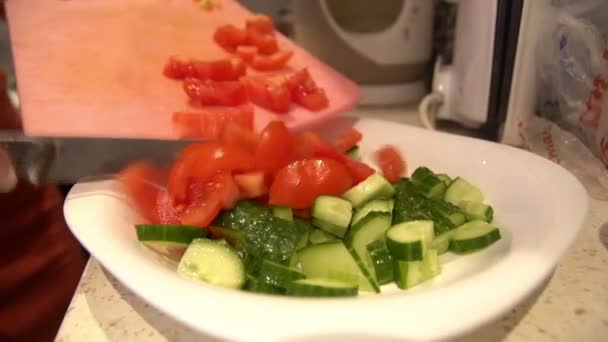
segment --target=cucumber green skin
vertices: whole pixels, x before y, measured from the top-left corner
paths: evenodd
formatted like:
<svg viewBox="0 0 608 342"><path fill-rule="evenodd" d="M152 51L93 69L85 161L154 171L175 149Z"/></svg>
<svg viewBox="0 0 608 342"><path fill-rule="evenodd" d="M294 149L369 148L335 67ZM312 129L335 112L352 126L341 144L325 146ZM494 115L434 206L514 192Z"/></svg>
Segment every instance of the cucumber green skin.
<svg viewBox="0 0 608 342"><path fill-rule="evenodd" d="M451 203L455 205L459 205L463 201L468 201L476 203L481 203L484 201L484 197L480 190L470 183L461 177L457 177L450 185L446 191L444 195L444 200Z"/></svg>
<svg viewBox="0 0 608 342"><path fill-rule="evenodd" d="M234 229L221 227L210 226L209 229L211 237L215 239L223 239L227 241L233 248L239 249L239 242L243 234L239 231Z"/></svg>
<svg viewBox="0 0 608 342"><path fill-rule="evenodd" d="M377 211L390 213L392 214L393 207L395 202L391 199L389 200L374 200L367 203L354 212L351 222L351 228L355 225L372 211Z"/></svg>
<svg viewBox="0 0 608 342"><path fill-rule="evenodd" d="M358 292L358 288L355 284L351 287L331 287L312 284L302 283L296 281L289 284L286 289L286 295L309 297L350 297L357 296Z"/></svg>
<svg viewBox="0 0 608 342"><path fill-rule="evenodd" d="M264 282L249 274L247 274L246 277L247 279L244 288L244 290L251 292L261 293L268 294L274 294L278 295L285 294L285 290L268 284Z"/></svg>
<svg viewBox="0 0 608 342"><path fill-rule="evenodd" d="M341 240L337 240L309 246L297 252L300 265L303 273L309 278L326 278L351 283L357 283L361 291L375 292L376 290L373 285L363 273L363 269L357 262Z"/></svg>
<svg viewBox="0 0 608 342"><path fill-rule="evenodd" d="M366 279L371 286L372 291L380 294L381 290L375 276L373 267L369 255L367 254L360 255L354 248L348 246L348 252L349 252L359 268L362 274Z"/></svg>
<svg viewBox="0 0 608 342"><path fill-rule="evenodd" d="M418 241L407 243L401 243L393 240L387 237L386 242L387 247L390 252L393 259L403 261L418 261L423 259L424 253L424 247L422 241Z"/></svg>
<svg viewBox="0 0 608 342"><path fill-rule="evenodd" d="M298 270L294 268L284 266L267 260L263 260L258 270L257 275L257 279L265 283L273 286L279 288L285 288L287 284L293 281L306 278L304 274Z"/></svg>
<svg viewBox="0 0 608 342"><path fill-rule="evenodd" d="M422 261L404 261L394 260L393 265L395 282L399 288L404 289L408 289L413 287L423 282L424 280L424 276L422 270Z"/></svg>
<svg viewBox="0 0 608 342"><path fill-rule="evenodd" d="M430 247L436 250L439 255L441 255L448 251L450 246L451 240L451 232L447 232L440 236L436 237L433 240Z"/></svg>
<svg viewBox="0 0 608 342"><path fill-rule="evenodd" d="M278 207L273 207L272 211L274 216L289 221L293 221L293 213L291 208L290 207L286 207L276 206Z"/></svg>
<svg viewBox="0 0 608 342"><path fill-rule="evenodd" d="M358 208L370 201L378 199L390 199L394 194L394 189L391 183L382 176L376 173L374 173L365 180L354 187L345 192L342 197L350 201L354 208ZM374 184L373 189L369 190L370 184Z"/></svg>
<svg viewBox="0 0 608 342"><path fill-rule="evenodd" d="M348 231L348 226L344 227L333 224L313 217L312 222L314 226L323 230L333 235L337 236L341 238L345 236L347 229Z"/></svg>
<svg viewBox="0 0 608 342"><path fill-rule="evenodd" d="M139 224L134 226L135 228L138 240L142 242L152 241L159 243L167 242L173 245L176 244L180 244L186 246L194 239L199 238L205 238L207 235L205 229L199 227L176 225Z"/></svg>
<svg viewBox="0 0 608 342"><path fill-rule="evenodd" d="M442 198L447 188L444 182L438 177L429 169L425 167L419 167L414 171L412 175L411 180L419 189L426 197L438 199Z"/></svg>
<svg viewBox="0 0 608 342"><path fill-rule="evenodd" d="M392 282L394 279L393 266L393 262L389 251L386 246L385 241L380 240L376 240L368 245L366 247L374 267L375 272L376 280L379 285L383 285Z"/></svg>
<svg viewBox="0 0 608 342"><path fill-rule="evenodd" d="M496 228L488 234L479 237L468 239L463 240L453 239L450 244L450 251L451 251L457 254L466 254L473 253L488 247L497 241L501 239L500 231Z"/></svg>
<svg viewBox="0 0 608 342"><path fill-rule="evenodd" d="M378 240L384 240L386 231L391 227L391 213L373 211L358 222L350 231L345 240L346 245L354 256L356 261L360 262L365 270L364 274L368 275L373 286L377 282L374 267L367 250L367 245L372 242Z"/></svg>

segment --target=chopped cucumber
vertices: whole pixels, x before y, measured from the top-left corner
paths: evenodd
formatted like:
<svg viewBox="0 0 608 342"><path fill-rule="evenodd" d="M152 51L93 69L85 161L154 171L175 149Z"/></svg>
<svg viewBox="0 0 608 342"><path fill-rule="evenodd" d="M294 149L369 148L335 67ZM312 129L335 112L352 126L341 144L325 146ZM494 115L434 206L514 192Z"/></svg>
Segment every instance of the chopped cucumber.
<svg viewBox="0 0 608 342"><path fill-rule="evenodd" d="M204 282L217 286L231 288L241 288L246 281L244 264L237 252L230 247L224 240L212 240L204 238L199 238L193 240L188 247L178 266L177 272L187 278Z"/></svg>
<svg viewBox="0 0 608 342"><path fill-rule="evenodd" d="M427 252L423 260L423 275L426 281L427 280L439 275L440 271L439 255L437 250L431 248L427 250Z"/></svg>
<svg viewBox="0 0 608 342"><path fill-rule="evenodd" d="M303 279L292 282L287 286L287 295L313 297L333 297L356 296L358 291L358 287L356 284L324 278L306 278L308 279Z"/></svg>
<svg viewBox="0 0 608 342"><path fill-rule="evenodd" d="M446 188L449 187L449 186L453 180L446 174L437 174L436 176L443 182L446 184Z"/></svg>
<svg viewBox="0 0 608 342"><path fill-rule="evenodd" d="M474 203L483 203L484 197L480 190L462 178L458 177L452 182L446 191L444 196L444 200L458 206L462 202L466 201Z"/></svg>
<svg viewBox="0 0 608 342"><path fill-rule="evenodd" d="M390 228L391 222L391 217L390 213L382 212L370 212L367 216L360 220L352 229L346 239L346 243L355 260L361 267L365 276L369 278L370 283L377 284L374 265L367 250L367 245L377 240L384 240L386 231Z"/></svg>
<svg viewBox="0 0 608 342"><path fill-rule="evenodd" d="M501 236L500 231L495 227L484 221L478 220L469 222L457 228L454 232L450 246L450 250L456 253L463 254L474 252L485 248L500 240Z"/></svg>
<svg viewBox="0 0 608 342"><path fill-rule="evenodd" d="M360 160L360 150L359 146L355 146L353 147L347 151L346 150L346 155L350 158L356 160Z"/></svg>
<svg viewBox="0 0 608 342"><path fill-rule="evenodd" d="M312 244L319 244L325 242L337 240L339 239L337 237L322 230L318 229L313 229L309 234L308 238L311 245Z"/></svg>
<svg viewBox="0 0 608 342"><path fill-rule="evenodd" d="M434 238L431 243L430 248L435 249L439 255L443 254L449 250L450 242L452 237L452 233L453 231L449 232L447 232Z"/></svg>
<svg viewBox="0 0 608 342"><path fill-rule="evenodd" d="M446 184L429 169L425 167L418 167L413 173L411 179L412 183L415 184L419 191L429 198L436 198L434 199L442 198L446 190Z"/></svg>
<svg viewBox="0 0 608 342"><path fill-rule="evenodd" d="M285 290L281 288L268 284L257 278L247 273L246 276L246 283L244 287L245 290L252 292L264 293L269 294L284 294Z"/></svg>
<svg viewBox="0 0 608 342"><path fill-rule="evenodd" d="M208 228L210 232L211 237L219 240L223 239L227 241L231 246L238 249L240 238L241 240L242 234L240 231L234 229L214 226L209 226Z"/></svg>
<svg viewBox="0 0 608 342"><path fill-rule="evenodd" d="M147 242L166 243L170 245L176 245L187 246L193 239L206 237L206 230L200 227L177 225L145 224L137 224L135 227L138 240L142 242Z"/></svg>
<svg viewBox="0 0 608 342"><path fill-rule="evenodd" d="M393 263L390 254L389 250L387 249L385 241L380 240L376 240L368 245L366 247L374 267L375 272L376 280L379 285L383 285L388 283L394 280L393 271Z"/></svg>
<svg viewBox="0 0 608 342"><path fill-rule="evenodd" d="M308 278L326 278L349 283L358 284L360 291L375 292L375 286L365 277L361 268L357 263L342 241L338 240L310 246L309 246L297 252L300 265L303 272Z"/></svg>
<svg viewBox="0 0 608 342"><path fill-rule="evenodd" d="M423 260L415 261L408 261L394 260L393 263L394 279L400 289L408 289L420 284L437 276L440 272L440 266L437 252L433 249L428 249Z"/></svg>
<svg viewBox="0 0 608 342"><path fill-rule="evenodd" d="M412 221L396 225L388 229L386 233L386 243L393 259L405 261L411 261L422 260L428 247L433 239L434 235L432 221Z"/></svg>
<svg viewBox="0 0 608 342"><path fill-rule="evenodd" d="M296 246L296 251L301 249L307 246L309 241L309 239L310 231L305 231L301 236L299 240L297 241Z"/></svg>
<svg viewBox="0 0 608 342"><path fill-rule="evenodd" d="M315 201L312 209L313 225L339 237L343 237L347 230L352 217L352 204L348 201L338 197L330 196L318 196Z"/></svg>
<svg viewBox="0 0 608 342"><path fill-rule="evenodd" d="M294 268L275 263L267 260L263 260L260 266L257 274L257 278L267 284L280 288L285 288L287 284L295 280L302 279L306 276L300 271Z"/></svg>
<svg viewBox="0 0 608 342"><path fill-rule="evenodd" d="M277 206L272 208L273 215L279 218L289 221L293 221L293 217L292 208L288 207L281 206Z"/></svg>
<svg viewBox="0 0 608 342"><path fill-rule="evenodd" d="M481 220L490 223L492 222L494 212L492 207L486 204L467 201L462 201L459 206L465 213L468 221Z"/></svg>
<svg viewBox="0 0 608 342"><path fill-rule="evenodd" d="M388 199L392 197L395 191L391 183L378 173L374 173L362 182L345 192L345 193L341 196L350 201L355 208L359 208L364 204L375 199Z"/></svg>
<svg viewBox="0 0 608 342"><path fill-rule="evenodd" d="M437 214L448 220L451 224L455 227L459 226L466 222L466 217L464 212L458 207L448 202L441 200L433 200L429 199L427 203L428 208L430 213L434 219Z"/></svg>
<svg viewBox="0 0 608 342"><path fill-rule="evenodd" d="M380 212L392 213L394 205L394 200L390 199L385 200L374 200L367 203L360 208L356 210L353 216L351 223L351 227L355 226L359 221L373 211Z"/></svg>

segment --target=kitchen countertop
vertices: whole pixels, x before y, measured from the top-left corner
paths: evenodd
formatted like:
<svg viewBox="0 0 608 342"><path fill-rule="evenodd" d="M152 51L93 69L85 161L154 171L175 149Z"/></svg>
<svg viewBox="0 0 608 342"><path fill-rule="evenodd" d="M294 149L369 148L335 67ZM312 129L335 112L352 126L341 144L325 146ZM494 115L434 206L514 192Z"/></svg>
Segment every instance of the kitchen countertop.
<svg viewBox="0 0 608 342"><path fill-rule="evenodd" d="M591 210L588 220L575 243L562 258L554 273L530 296L504 316L470 334L455 340L459 342L504 341L604 341L608 335L608 202L591 200ZM90 258L57 336L56 341L91 341L95 342L118 341L217 341L210 337L199 334L168 317L139 298L103 269L95 259ZM358 109L351 113L357 116L388 120L413 125L420 125L415 108L397 108Z"/></svg>

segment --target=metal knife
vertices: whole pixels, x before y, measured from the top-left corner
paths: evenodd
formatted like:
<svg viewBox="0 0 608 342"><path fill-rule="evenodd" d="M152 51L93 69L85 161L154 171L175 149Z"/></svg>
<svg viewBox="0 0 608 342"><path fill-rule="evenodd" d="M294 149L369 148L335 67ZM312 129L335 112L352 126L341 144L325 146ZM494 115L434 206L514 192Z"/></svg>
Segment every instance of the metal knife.
<svg viewBox="0 0 608 342"><path fill-rule="evenodd" d="M27 136L19 131L0 131L0 147L6 151L11 159L15 172L19 178L28 181L33 184L71 184L83 179L92 177L112 174L117 172L131 161L140 160L146 160L166 165L176 158L177 154L188 145L201 140L178 140L93 138L33 137Z"/></svg>

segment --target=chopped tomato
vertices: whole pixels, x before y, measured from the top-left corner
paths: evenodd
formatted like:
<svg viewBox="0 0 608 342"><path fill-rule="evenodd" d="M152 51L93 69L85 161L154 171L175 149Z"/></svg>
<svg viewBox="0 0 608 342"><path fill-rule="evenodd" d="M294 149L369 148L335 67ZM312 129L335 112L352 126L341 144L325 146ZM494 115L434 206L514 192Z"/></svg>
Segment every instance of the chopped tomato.
<svg viewBox="0 0 608 342"><path fill-rule="evenodd" d="M261 33L257 31L253 30L247 30L247 45L251 45L257 47L259 55L260 54L268 55L276 53L279 50L277 41L273 34L269 34Z"/></svg>
<svg viewBox="0 0 608 342"><path fill-rule="evenodd" d="M158 223L159 219L156 207L157 197L165 180L165 174L158 168L149 162L143 161L139 161L129 165L119 173L118 180L123 186L127 194L134 203L138 212L142 214L146 220L152 223Z"/></svg>
<svg viewBox="0 0 608 342"><path fill-rule="evenodd" d="M292 97L295 102L307 109L313 111L318 111L326 108L329 104L329 100L324 90L316 85L310 74L306 68L305 68L293 74L287 79L286 83L291 92Z"/></svg>
<svg viewBox="0 0 608 342"><path fill-rule="evenodd" d="M274 23L272 18L266 15L255 15L246 20L246 30L249 31L253 30L261 33L270 34L274 33L275 28Z"/></svg>
<svg viewBox="0 0 608 342"><path fill-rule="evenodd" d="M305 159L296 161L282 168L276 175L270 189L269 203L272 205L280 205L289 206L296 209L301 209L311 207L316 197L320 195L331 195L338 196L342 194L352 186L352 180L347 168L342 164L332 159L326 158L315 158L311 159Z"/></svg>
<svg viewBox="0 0 608 342"><path fill-rule="evenodd" d="M398 181L401 176L406 172L406 164L401 155L399 151L393 146L384 146L377 151L375 155L376 158L384 176L388 181L393 182Z"/></svg>
<svg viewBox="0 0 608 342"><path fill-rule="evenodd" d="M362 139L362 135L356 128L351 128L345 133L336 141L334 145L338 151L342 152L346 152L357 145Z"/></svg>
<svg viewBox="0 0 608 342"><path fill-rule="evenodd" d="M185 225L207 227L217 216L221 210L221 205L220 200L213 198L196 203L194 203L187 207L181 217L181 224Z"/></svg>
<svg viewBox="0 0 608 342"><path fill-rule="evenodd" d="M216 81L226 81L237 80L246 73L246 66L240 59L236 58L224 59L212 61L186 60L174 56L169 58L163 72L165 76L173 79L182 80L188 78L195 78L203 80L210 79Z"/></svg>
<svg viewBox="0 0 608 342"><path fill-rule="evenodd" d="M256 161L256 169L264 172L269 175L273 174L291 161L293 150L293 139L288 129L282 121L273 121L268 124L260 134L260 141L255 155Z"/></svg>
<svg viewBox="0 0 608 342"><path fill-rule="evenodd" d="M191 100L196 103L201 105L222 106L233 106L242 104L247 101L247 94L245 86L241 82L235 81L228 81L220 82L209 80L201 80L193 78L188 78L184 80L183 86L184 90Z"/></svg>
<svg viewBox="0 0 608 342"><path fill-rule="evenodd" d="M355 185L363 181L376 172L376 171L366 164L355 160L349 159L345 164L348 169L351 176L353 180L353 184Z"/></svg>
<svg viewBox="0 0 608 342"><path fill-rule="evenodd" d="M205 108L195 112L178 112L174 113L172 118L174 127L179 137L198 138L204 138L215 139L220 138L227 125L231 123L248 131L253 131L253 126L254 114L252 105L248 104L234 107L217 107Z"/></svg>
<svg viewBox="0 0 608 342"><path fill-rule="evenodd" d="M317 134L309 131L306 131L299 133L294 136L294 159L302 159L309 158L314 156L317 150L319 143L321 139Z"/></svg>
<svg viewBox="0 0 608 342"><path fill-rule="evenodd" d="M305 208L301 209L293 209L293 215L299 218L304 219L311 219L312 216L310 208Z"/></svg>
<svg viewBox="0 0 608 342"><path fill-rule="evenodd" d="M173 199L177 203L181 203L187 200L189 187L192 182L199 181L204 182L208 181L216 174L222 172L233 172L231 171L244 172L251 171L255 165L255 161L253 155L245 149L237 146L223 144L215 142L206 142L193 144L184 149L175 163L172 168L169 176L168 189Z"/></svg>
<svg viewBox="0 0 608 342"><path fill-rule="evenodd" d="M229 172L221 172L213 176L212 176L210 180L196 180L191 183L188 188L186 203L197 203L210 198L211 197L218 199L223 208L226 209L233 207L238 200L239 196L239 189L232 176Z"/></svg>
<svg viewBox="0 0 608 342"><path fill-rule="evenodd" d="M156 201L156 207L160 225L161 224L179 224L181 220L180 219L181 213L179 209L175 205L169 194L167 190L163 190L158 193Z"/></svg>
<svg viewBox="0 0 608 342"><path fill-rule="evenodd" d="M225 127L220 138L220 141L227 144L231 144L243 147L252 152L256 151L260 138L256 133L249 129L244 128L237 124L230 121Z"/></svg>
<svg viewBox="0 0 608 342"><path fill-rule="evenodd" d="M240 46L236 48L236 53L243 61L247 62L251 62L254 58L256 55L258 51L257 47L253 46Z"/></svg>
<svg viewBox="0 0 608 342"><path fill-rule="evenodd" d="M291 96L287 87L283 84L277 84L260 77L250 77L243 80L247 91L248 98L254 103L259 106L280 114L288 112L291 105Z"/></svg>
<svg viewBox="0 0 608 342"><path fill-rule="evenodd" d="M268 190L265 181L265 174L262 172L250 172L248 173L238 174L234 175L234 179L239 188L240 192L242 198L256 198L267 194Z"/></svg>
<svg viewBox="0 0 608 342"><path fill-rule="evenodd" d="M247 41L248 35L246 30L235 27L234 25L229 24L218 27L214 33L213 38L216 43L226 50L230 52L234 52L237 47L246 43Z"/></svg>
<svg viewBox="0 0 608 342"><path fill-rule="evenodd" d="M250 65L255 69L261 71L270 71L279 70L285 67L288 62L293 56L293 50L282 50L270 55L266 56L260 55L255 55L252 60Z"/></svg>

